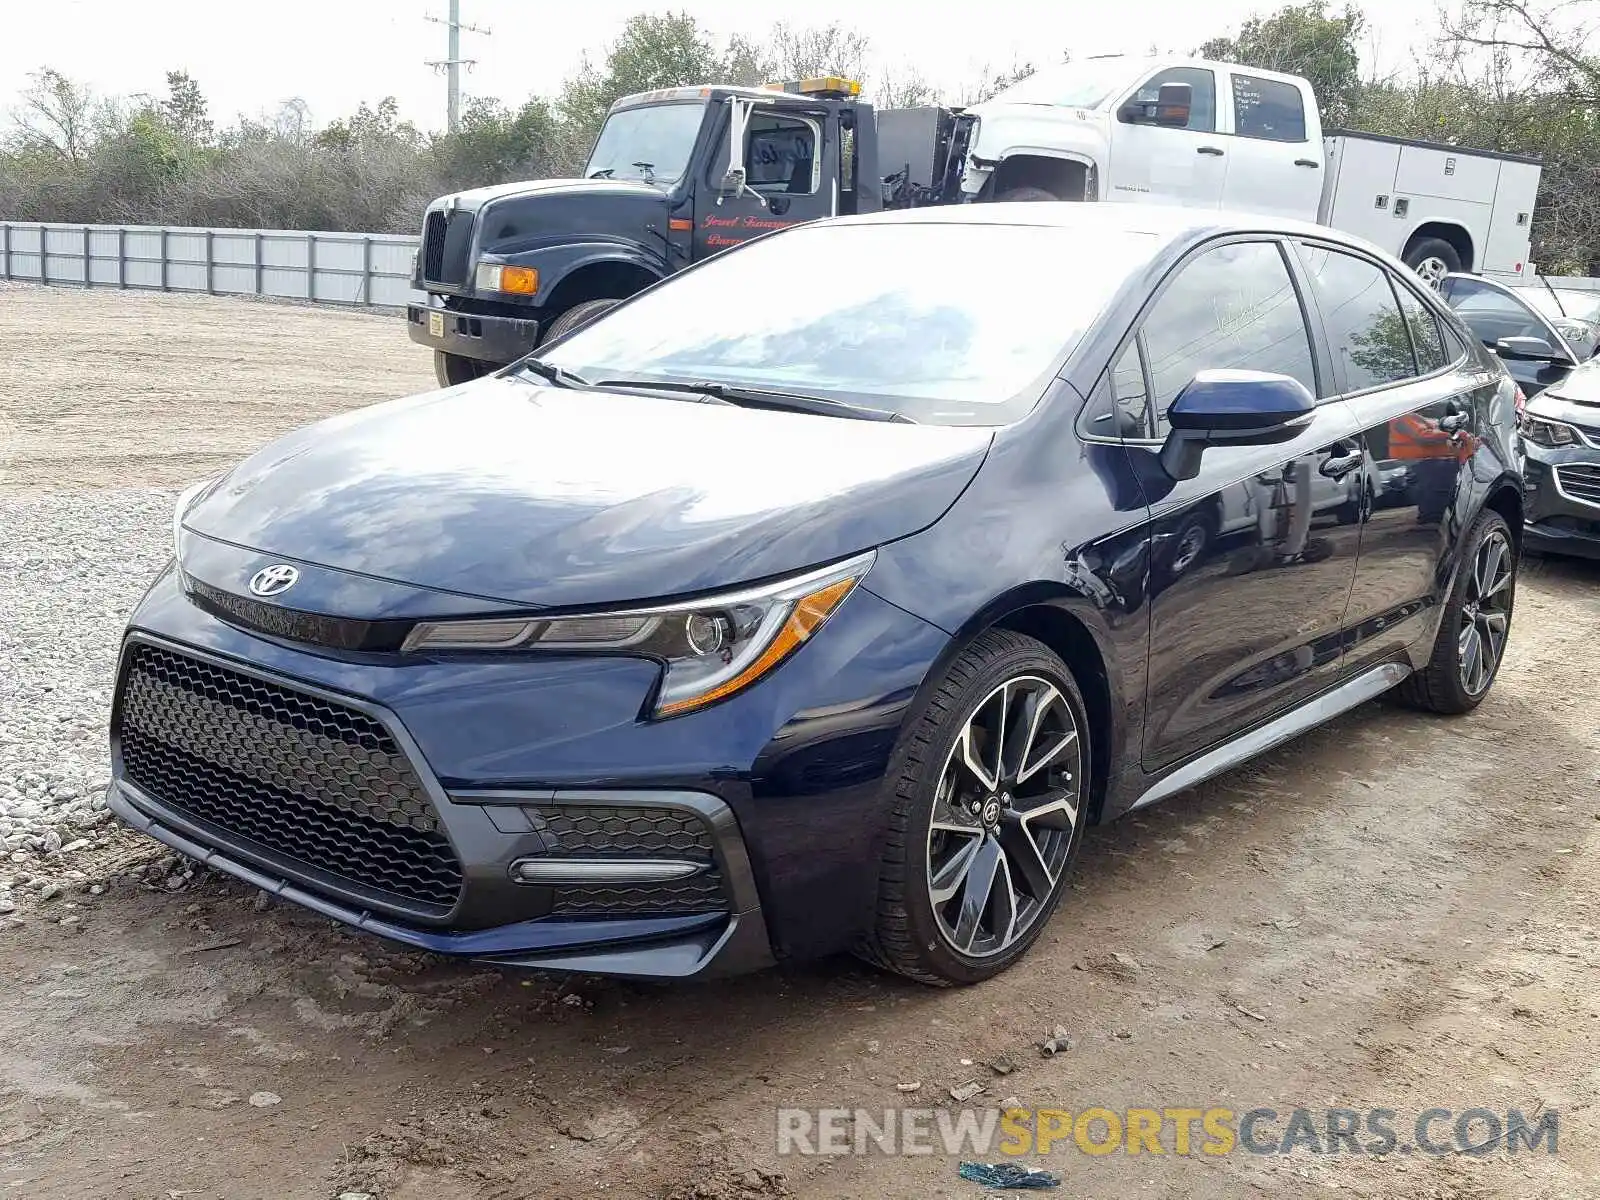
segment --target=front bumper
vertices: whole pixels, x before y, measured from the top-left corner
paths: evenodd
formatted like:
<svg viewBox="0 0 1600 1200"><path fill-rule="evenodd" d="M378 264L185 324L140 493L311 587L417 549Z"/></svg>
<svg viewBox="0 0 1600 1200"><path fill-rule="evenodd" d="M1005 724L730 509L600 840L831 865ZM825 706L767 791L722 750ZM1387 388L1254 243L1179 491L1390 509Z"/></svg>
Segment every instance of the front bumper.
<svg viewBox="0 0 1600 1200"><path fill-rule="evenodd" d="M1524 442L1525 516L1523 548L1537 552L1600 559L1600 451L1582 446L1553 451Z"/></svg>
<svg viewBox="0 0 1600 1200"><path fill-rule="evenodd" d="M508 364L532 352L539 343L541 322L536 315L523 318L455 311L441 307L410 304L407 308L407 328L411 340L437 351L500 365Z"/></svg>
<svg viewBox="0 0 1600 1200"><path fill-rule="evenodd" d="M882 780L905 710L948 636L861 588L818 636L763 684L702 713L659 723L639 719L657 669L641 660L531 658L500 654L444 660L314 646L238 625L187 595L170 568L151 588L130 622L113 708L111 806L122 820L179 851L325 915L406 945L509 965L669 979L742 973L780 958L814 957L848 948L872 917L887 814ZM577 904L550 878L523 882L521 862L605 856L695 859L705 869L667 897L595 882ZM163 679L131 684L134 655L168 655ZM366 774L331 800L340 811L305 807L353 772L352 757ZM363 790L375 769L389 773L375 800ZM420 814L430 830L422 842L404 826ZM271 789L261 787L264 755L277 775ZM247 579L257 556L243 554L236 575Z"/></svg>

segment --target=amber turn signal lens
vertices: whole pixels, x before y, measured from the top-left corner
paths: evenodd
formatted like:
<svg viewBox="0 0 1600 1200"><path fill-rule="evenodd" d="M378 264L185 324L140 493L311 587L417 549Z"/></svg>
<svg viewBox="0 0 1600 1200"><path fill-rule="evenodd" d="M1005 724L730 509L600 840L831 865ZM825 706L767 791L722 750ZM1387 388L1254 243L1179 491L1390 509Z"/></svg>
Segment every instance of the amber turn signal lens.
<svg viewBox="0 0 1600 1200"><path fill-rule="evenodd" d="M525 294L535 294L538 289L539 277L537 269L517 266L506 266L502 268L500 290L510 293Z"/></svg>

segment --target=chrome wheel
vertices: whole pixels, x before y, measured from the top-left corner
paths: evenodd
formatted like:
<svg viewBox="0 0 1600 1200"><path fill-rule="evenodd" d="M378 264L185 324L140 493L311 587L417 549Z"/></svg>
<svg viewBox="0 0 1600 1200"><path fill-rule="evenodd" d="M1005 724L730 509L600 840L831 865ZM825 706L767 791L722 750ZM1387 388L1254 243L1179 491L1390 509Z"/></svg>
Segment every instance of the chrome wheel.
<svg viewBox="0 0 1600 1200"><path fill-rule="evenodd" d="M1481 695L1492 681L1502 657L1509 630L1514 587L1514 556L1508 539L1500 529L1494 529L1481 542L1474 557L1464 596L1460 632L1458 638L1458 657L1461 685L1470 697Z"/></svg>
<svg viewBox="0 0 1600 1200"><path fill-rule="evenodd" d="M1420 260L1414 268L1415 273L1428 285L1436 289L1450 270L1449 266L1443 259L1436 256L1429 256Z"/></svg>
<svg viewBox="0 0 1600 1200"><path fill-rule="evenodd" d="M1029 932L1046 912L1068 862L1083 795L1082 745L1073 710L1056 684L1035 675L1020 675L997 686L970 713L946 756L936 790L927 840L927 885L939 933L952 949L971 958L999 955Z"/></svg>

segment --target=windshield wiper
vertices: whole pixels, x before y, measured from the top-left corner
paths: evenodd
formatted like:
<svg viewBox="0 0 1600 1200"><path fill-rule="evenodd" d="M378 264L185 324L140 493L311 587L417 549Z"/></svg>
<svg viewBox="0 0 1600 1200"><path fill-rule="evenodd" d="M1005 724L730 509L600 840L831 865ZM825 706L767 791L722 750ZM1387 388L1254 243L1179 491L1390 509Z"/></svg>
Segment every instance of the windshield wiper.
<svg viewBox="0 0 1600 1200"><path fill-rule="evenodd" d="M558 387L585 390L593 386L587 379L562 367L534 358L528 358L515 363L515 369L532 374L552 385Z"/></svg>
<svg viewBox="0 0 1600 1200"><path fill-rule="evenodd" d="M628 388L674 392L698 393L729 404L801 412L863 420L905 423L916 423L913 419L901 413L813 395L709 381L688 382L618 379L597 380L593 387Z"/></svg>
<svg viewBox="0 0 1600 1200"><path fill-rule="evenodd" d="M616 168L602 168L589 173L588 178L610 178Z"/></svg>

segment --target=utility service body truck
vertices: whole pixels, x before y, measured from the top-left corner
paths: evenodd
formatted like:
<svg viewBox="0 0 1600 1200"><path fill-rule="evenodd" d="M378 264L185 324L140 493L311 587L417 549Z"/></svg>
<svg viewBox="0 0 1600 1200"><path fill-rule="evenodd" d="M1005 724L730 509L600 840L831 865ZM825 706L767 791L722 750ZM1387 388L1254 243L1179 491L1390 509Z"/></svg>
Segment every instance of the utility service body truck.
<svg viewBox="0 0 1600 1200"><path fill-rule="evenodd" d="M853 82L831 77L757 88L718 86L673 88L625 97L612 106L581 179L517 183L442 196L427 207L413 283L429 300L408 307L409 336L434 350L441 385L462 382L515 359L684 266L777 228L822 217L897 207L996 201L1148 202L1286 215L1354 232L1392 252L1432 283L1454 270L1520 276L1527 270L1530 223L1541 170L1537 160L1322 128L1315 94L1304 78L1217 62L1116 56L1048 67L970 109L927 107L874 112Z"/></svg>

